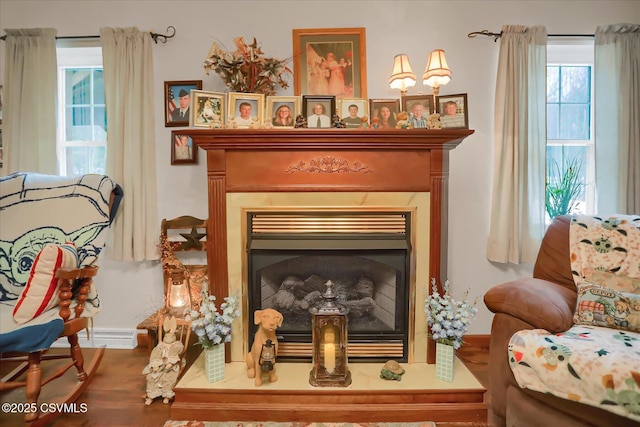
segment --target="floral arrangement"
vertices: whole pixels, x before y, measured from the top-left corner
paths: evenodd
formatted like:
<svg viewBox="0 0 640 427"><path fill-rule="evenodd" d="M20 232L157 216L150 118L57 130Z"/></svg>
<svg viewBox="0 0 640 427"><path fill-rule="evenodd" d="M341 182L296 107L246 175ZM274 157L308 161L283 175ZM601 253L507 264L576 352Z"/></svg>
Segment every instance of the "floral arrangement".
<svg viewBox="0 0 640 427"><path fill-rule="evenodd" d="M428 324L431 329L431 336L436 342L444 344L451 345L456 349L460 348L463 342L462 337L466 332L469 324L477 313L476 303L477 299L470 303L466 300L469 293L469 289L465 292L463 301L455 301L450 294L450 284L448 280L444 283L444 295L439 295L434 277L431 281L432 287L432 292L425 300L425 310L428 320Z"/></svg>
<svg viewBox="0 0 640 427"><path fill-rule="evenodd" d="M202 294L202 301L199 310L187 309L185 319L191 321L191 328L198 337L200 345L207 349L219 344L226 343L231 341L231 327L234 319L241 315L238 309L239 301L236 296L225 297L223 302L220 306L221 313L215 303L216 299L215 295L209 295L208 291L204 290Z"/></svg>
<svg viewBox="0 0 640 427"><path fill-rule="evenodd" d="M285 74L291 74L291 70L286 65L288 59L266 58L255 37L252 44L247 45L242 37L238 37L233 40L237 49L232 52L224 50L217 42L213 43L204 62L204 69L208 75L211 70L217 73L231 91L249 93L262 93L266 95L274 95L276 84L285 90L289 85L284 79Z"/></svg>

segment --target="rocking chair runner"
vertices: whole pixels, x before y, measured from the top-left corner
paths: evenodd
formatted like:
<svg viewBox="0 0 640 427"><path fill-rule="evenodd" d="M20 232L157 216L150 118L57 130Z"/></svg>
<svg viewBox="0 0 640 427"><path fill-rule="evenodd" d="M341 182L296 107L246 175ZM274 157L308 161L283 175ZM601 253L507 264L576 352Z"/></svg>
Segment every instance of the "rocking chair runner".
<svg viewBox="0 0 640 427"><path fill-rule="evenodd" d="M104 244L107 229L114 217L122 195L122 189L107 177L100 175L86 175L70 178L26 173L19 173L0 178L0 312L1 319L0 350L1 362L23 362L1 379L0 392L25 386L26 403L31 410L25 415L25 421L34 426L45 424L57 416L57 412L40 412L38 398L44 385L62 376L72 367L76 367L78 383L57 402L46 403L70 403L75 401L88 386L104 354L104 348L98 349L90 361L85 363L78 341L78 332L89 328L91 316L99 310L99 301L92 282L99 268L93 265ZM60 337L66 337L70 345L69 355L47 354L50 345ZM47 371L44 379L41 362L57 359L72 359L67 363ZM65 246L71 246L75 266L64 266ZM52 247L59 251L52 266L46 260L45 251ZM44 267L51 267L46 280L41 277Z"/></svg>

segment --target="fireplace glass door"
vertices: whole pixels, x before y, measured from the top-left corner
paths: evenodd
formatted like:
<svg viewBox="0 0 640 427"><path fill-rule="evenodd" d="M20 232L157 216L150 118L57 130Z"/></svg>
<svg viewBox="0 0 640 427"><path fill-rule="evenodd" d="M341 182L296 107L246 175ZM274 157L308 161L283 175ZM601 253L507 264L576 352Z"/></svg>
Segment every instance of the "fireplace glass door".
<svg viewBox="0 0 640 427"><path fill-rule="evenodd" d="M341 222L346 214L339 215L314 212L303 216L315 218L330 215L330 225L317 228L301 227L295 232L283 232L278 226L269 232L252 225L256 217L249 215L251 230L248 247L248 279L249 312L272 307L283 314L283 324L277 330L280 359L308 361L311 357L311 308L320 304L328 281L332 282L338 297L337 302L348 309L349 360L384 361L390 358L406 362L408 342L410 247L408 237L409 213L400 214L403 225L400 232L395 228L378 230L367 221L354 230L351 226L339 231L335 226L339 218ZM248 339L250 345L257 326L251 325Z"/></svg>

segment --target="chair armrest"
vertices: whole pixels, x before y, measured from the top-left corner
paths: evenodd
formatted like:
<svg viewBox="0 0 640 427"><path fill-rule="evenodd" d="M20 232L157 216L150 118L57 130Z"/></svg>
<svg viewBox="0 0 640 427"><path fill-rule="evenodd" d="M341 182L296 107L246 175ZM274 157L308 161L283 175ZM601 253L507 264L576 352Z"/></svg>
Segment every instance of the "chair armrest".
<svg viewBox="0 0 640 427"><path fill-rule="evenodd" d="M81 268L59 268L56 273L56 277L59 283L59 313L64 322L68 321L71 315L70 305L72 304L74 285L77 287L76 294L76 299L77 303L74 309L74 318L79 318L83 314L85 302L89 293L92 282L92 278L97 274L98 266L88 266Z"/></svg>
<svg viewBox="0 0 640 427"><path fill-rule="evenodd" d="M532 278L523 278L492 287L484 296L484 302L488 309L494 313L503 313L514 317L538 328L545 329L552 333L567 331L573 324L573 317L577 296L576 291L555 283L540 279Z"/></svg>

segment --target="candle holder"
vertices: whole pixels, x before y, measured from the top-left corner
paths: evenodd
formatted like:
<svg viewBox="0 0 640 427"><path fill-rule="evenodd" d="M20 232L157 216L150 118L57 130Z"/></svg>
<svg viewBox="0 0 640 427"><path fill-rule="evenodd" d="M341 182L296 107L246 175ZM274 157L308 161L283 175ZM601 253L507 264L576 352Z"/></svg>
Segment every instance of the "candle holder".
<svg viewBox="0 0 640 427"><path fill-rule="evenodd" d="M347 317L348 309L336 303L337 296L332 282L328 280L321 305L311 309L312 320L313 367L310 373L309 381L312 386L340 386L345 387L351 384L351 374L348 368L348 352Z"/></svg>

